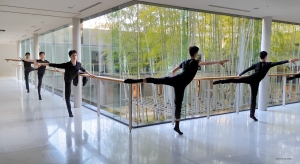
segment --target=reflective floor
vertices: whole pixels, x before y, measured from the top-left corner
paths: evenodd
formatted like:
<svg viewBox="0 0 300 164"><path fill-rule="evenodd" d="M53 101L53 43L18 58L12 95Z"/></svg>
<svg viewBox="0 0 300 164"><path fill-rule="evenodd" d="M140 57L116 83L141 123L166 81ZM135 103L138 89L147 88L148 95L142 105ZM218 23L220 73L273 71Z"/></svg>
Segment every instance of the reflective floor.
<svg viewBox="0 0 300 164"><path fill-rule="evenodd" d="M179 136L172 130L172 124L166 124L135 129L130 134L127 126L122 125L103 116L97 117L96 113L82 107L73 109L74 118L69 118L62 97L54 96L46 91L42 93L43 101L38 101L37 92L32 85L30 94L25 92L23 83L12 78L0 78L0 164L20 164L67 163L74 164L78 163L137 164L149 163L154 164L191 164L195 163L208 164L274 164L278 163L287 164L300 164L300 104L295 104L270 108L266 111L257 111L259 122L254 122L248 118L248 111L237 114L230 114L211 117L210 119L204 118L181 122L181 129L185 135Z"/></svg>

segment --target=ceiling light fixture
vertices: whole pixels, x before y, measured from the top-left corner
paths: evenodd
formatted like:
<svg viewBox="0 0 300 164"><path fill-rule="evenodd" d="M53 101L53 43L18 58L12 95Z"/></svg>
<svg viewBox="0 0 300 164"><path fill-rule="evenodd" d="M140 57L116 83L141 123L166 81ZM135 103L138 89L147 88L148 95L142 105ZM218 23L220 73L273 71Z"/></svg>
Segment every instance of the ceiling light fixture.
<svg viewBox="0 0 300 164"><path fill-rule="evenodd" d="M208 6L218 8L232 10L245 12L249 12L251 11L239 9L227 7L221 6L212 5L208 5Z"/></svg>
<svg viewBox="0 0 300 164"><path fill-rule="evenodd" d="M67 8L72 9L74 8L70 6L70 7Z"/></svg>
<svg viewBox="0 0 300 164"><path fill-rule="evenodd" d="M255 9L260 9L258 7L254 7L256 8L252 8Z"/></svg>

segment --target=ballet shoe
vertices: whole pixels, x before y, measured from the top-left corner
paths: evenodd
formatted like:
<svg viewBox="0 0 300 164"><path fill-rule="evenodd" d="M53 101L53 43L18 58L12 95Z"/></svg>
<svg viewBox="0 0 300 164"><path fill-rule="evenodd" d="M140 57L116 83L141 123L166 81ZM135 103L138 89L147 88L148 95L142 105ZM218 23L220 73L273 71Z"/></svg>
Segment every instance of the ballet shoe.
<svg viewBox="0 0 300 164"><path fill-rule="evenodd" d="M39 100L42 100L41 95L39 95Z"/></svg>
<svg viewBox="0 0 300 164"><path fill-rule="evenodd" d="M258 121L258 120L254 115L250 115L250 119L251 117L254 121Z"/></svg>
<svg viewBox="0 0 300 164"><path fill-rule="evenodd" d="M27 94L28 93L31 91L27 90Z"/></svg>
<svg viewBox="0 0 300 164"><path fill-rule="evenodd" d="M143 79L126 79L125 78L124 83L130 83L128 84L137 83L143 82Z"/></svg>
<svg viewBox="0 0 300 164"><path fill-rule="evenodd" d="M183 135L183 134L180 130L179 128L175 128L174 126L174 131L176 131L179 135Z"/></svg>
<svg viewBox="0 0 300 164"><path fill-rule="evenodd" d="M69 117L73 117L73 114L71 113L69 113Z"/></svg>

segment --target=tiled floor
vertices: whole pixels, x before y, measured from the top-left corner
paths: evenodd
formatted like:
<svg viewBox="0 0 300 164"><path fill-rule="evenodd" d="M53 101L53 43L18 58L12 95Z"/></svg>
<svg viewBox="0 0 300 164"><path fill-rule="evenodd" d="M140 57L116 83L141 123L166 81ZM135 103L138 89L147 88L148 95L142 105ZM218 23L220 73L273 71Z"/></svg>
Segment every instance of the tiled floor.
<svg viewBox="0 0 300 164"><path fill-rule="evenodd" d="M254 122L248 118L248 112L215 116L209 119L203 118L181 122L181 129L185 135L179 136L172 130L172 124L167 124L135 129L130 134L127 127L103 116L97 117L96 113L82 107L74 110L74 118L68 117L64 102L61 97L53 96L48 92L43 92L43 100L39 102L36 90L32 88L31 93L27 94L22 83L12 78L0 78L0 164L31 164L54 163L67 163L74 164L78 163L139 164L147 163L158 164L177 164L181 163L188 164L198 163L205 164L274 164L278 163L287 164L300 164L300 104L295 104L270 108L266 111L257 111L259 122Z"/></svg>

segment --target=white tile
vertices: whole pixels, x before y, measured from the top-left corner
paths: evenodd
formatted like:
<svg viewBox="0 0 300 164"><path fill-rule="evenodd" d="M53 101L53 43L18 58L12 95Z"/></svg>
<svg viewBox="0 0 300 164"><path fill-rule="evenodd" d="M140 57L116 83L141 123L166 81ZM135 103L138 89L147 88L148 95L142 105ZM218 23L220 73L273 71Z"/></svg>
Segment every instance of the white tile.
<svg viewBox="0 0 300 164"><path fill-rule="evenodd" d="M179 164L183 163L190 164L194 163L215 164L236 164L240 163L253 164L263 164L268 163L277 164L300 163L300 130L300 118L298 120L300 104L291 104L284 107L278 106L270 108L266 111L255 111L259 121L255 122L250 119L248 111L210 117L210 119L204 118L183 121L179 124L184 135L180 136L173 131L173 127L170 123L141 128L133 129L132 134L129 133L128 127L103 116L97 117L96 113L85 108L72 108L75 117L69 119L65 104L61 97L53 95L49 92L42 92L42 101L38 100L36 89L32 85L30 93L26 93L23 82L18 82L12 78L0 78L0 86L6 86L0 92L0 163L23 163L27 164L44 163L86 163L105 164L117 163L133 164L154 163Z"/></svg>

